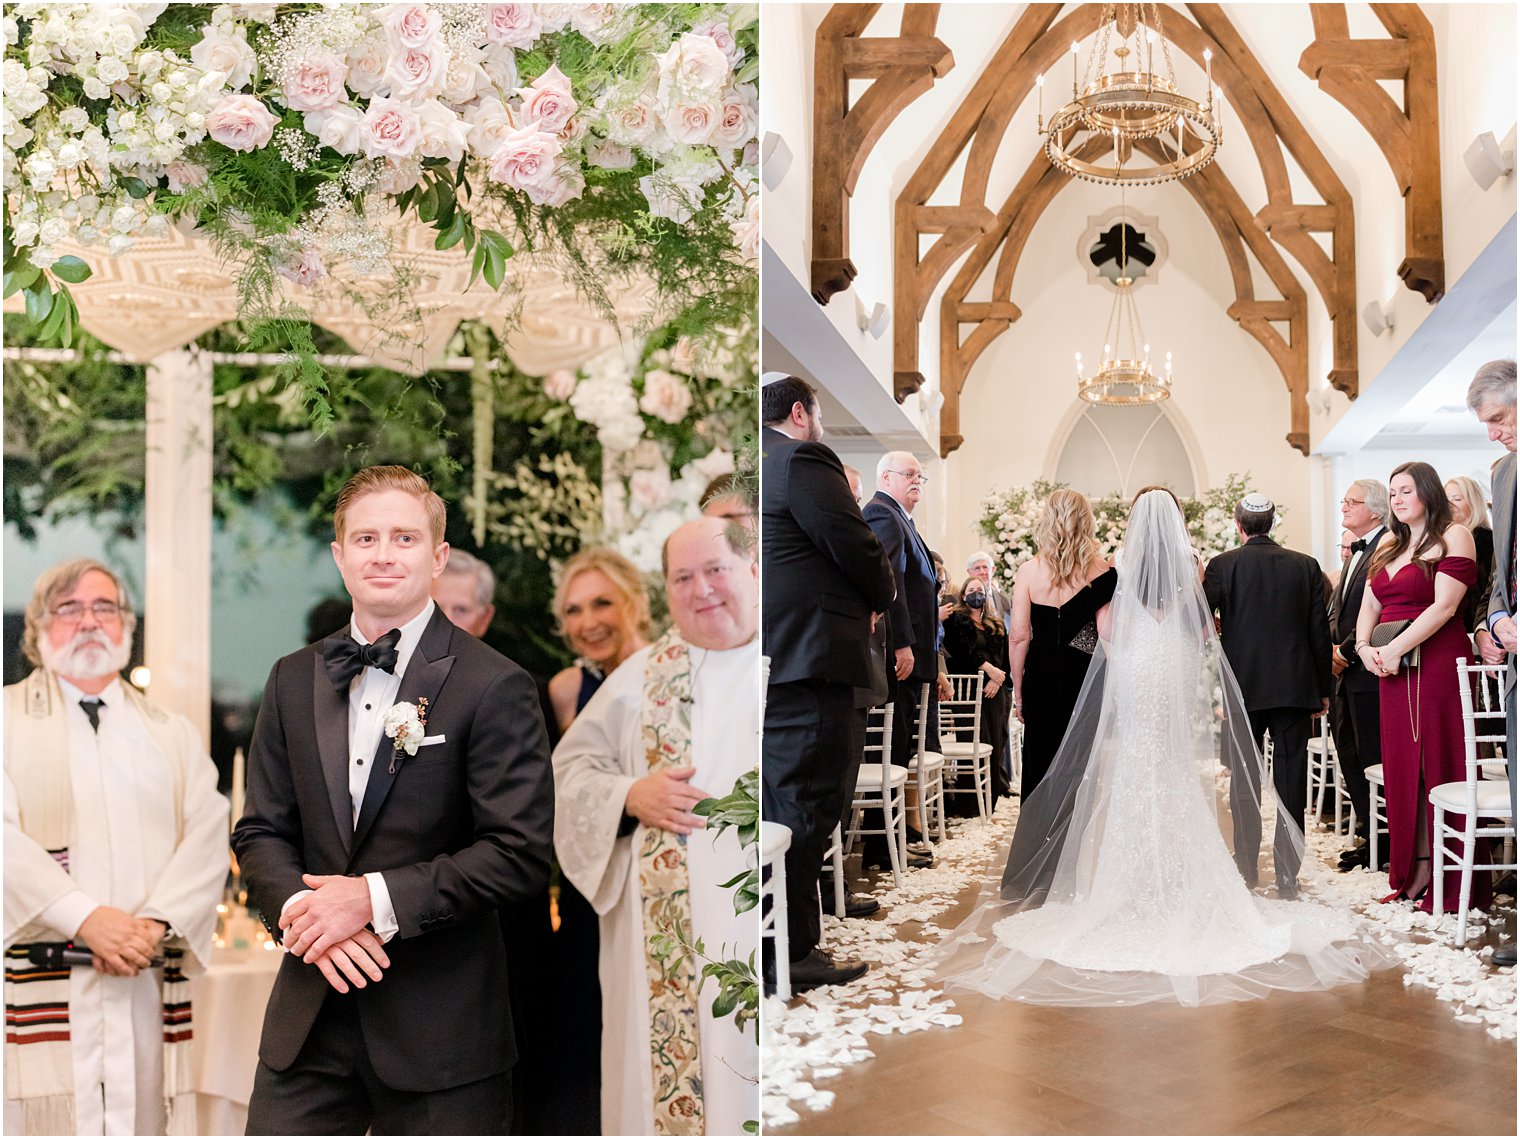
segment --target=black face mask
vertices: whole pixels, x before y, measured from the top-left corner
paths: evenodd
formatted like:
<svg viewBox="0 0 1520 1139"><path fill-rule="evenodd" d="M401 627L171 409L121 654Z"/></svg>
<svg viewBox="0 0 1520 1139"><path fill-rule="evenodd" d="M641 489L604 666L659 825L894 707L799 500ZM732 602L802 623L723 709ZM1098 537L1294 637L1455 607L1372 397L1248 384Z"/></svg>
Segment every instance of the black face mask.
<svg viewBox="0 0 1520 1139"><path fill-rule="evenodd" d="M969 595L965 598L965 602L968 607L975 610L981 610L985 604L985 596L979 593Z"/></svg>

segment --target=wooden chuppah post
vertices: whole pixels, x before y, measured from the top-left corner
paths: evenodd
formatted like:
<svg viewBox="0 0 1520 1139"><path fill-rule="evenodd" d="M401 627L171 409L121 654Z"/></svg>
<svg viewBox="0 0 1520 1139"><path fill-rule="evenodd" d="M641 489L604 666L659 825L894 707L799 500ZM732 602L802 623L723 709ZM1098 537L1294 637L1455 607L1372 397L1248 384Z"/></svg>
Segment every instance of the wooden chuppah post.
<svg viewBox="0 0 1520 1139"><path fill-rule="evenodd" d="M153 358L147 365L145 504L146 527L145 592L142 612L149 616L144 659L151 672L150 696L157 704L187 716L209 746L212 493L212 359L205 353L177 350Z"/></svg>

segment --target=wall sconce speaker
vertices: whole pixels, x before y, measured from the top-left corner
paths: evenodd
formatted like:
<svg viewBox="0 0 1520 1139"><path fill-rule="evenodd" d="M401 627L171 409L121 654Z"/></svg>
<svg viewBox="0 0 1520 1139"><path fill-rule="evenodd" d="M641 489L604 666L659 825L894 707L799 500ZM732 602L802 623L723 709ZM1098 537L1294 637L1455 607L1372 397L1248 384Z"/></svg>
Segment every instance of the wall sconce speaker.
<svg viewBox="0 0 1520 1139"><path fill-rule="evenodd" d="M1509 175L1514 171L1515 159L1515 150L1501 151L1498 141L1492 132L1484 132L1476 137L1464 154L1464 160L1471 176L1482 190L1487 191L1500 177Z"/></svg>
<svg viewBox="0 0 1520 1139"><path fill-rule="evenodd" d="M867 332L875 339L880 339L886 330L891 315L885 303L878 302L869 306L857 296L856 300L857 314L857 324L862 331Z"/></svg>
<svg viewBox="0 0 1520 1139"><path fill-rule="evenodd" d="M1394 327L1394 313L1391 305L1385 305L1373 299L1364 307L1361 314L1364 323L1374 336L1380 336Z"/></svg>
<svg viewBox="0 0 1520 1139"><path fill-rule="evenodd" d="M761 174L763 183L767 189L774 190L781 184L789 170L793 157L792 153L780 134L774 132L765 132L761 147Z"/></svg>

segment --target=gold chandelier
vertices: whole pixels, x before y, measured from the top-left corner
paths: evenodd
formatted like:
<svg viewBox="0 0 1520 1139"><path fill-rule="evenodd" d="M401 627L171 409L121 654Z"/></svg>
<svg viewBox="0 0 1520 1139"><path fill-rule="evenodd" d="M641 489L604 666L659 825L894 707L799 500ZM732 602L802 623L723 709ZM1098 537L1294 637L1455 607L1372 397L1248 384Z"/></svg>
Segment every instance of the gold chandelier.
<svg viewBox="0 0 1520 1139"><path fill-rule="evenodd" d="M1107 405L1128 406L1158 403L1170 397L1172 382L1172 353L1166 352L1163 372L1159 375L1150 368L1150 344L1145 340L1132 290L1134 281L1128 274L1127 243L1128 222L1121 212L1120 223L1121 247L1118 276L1115 281L1116 295L1106 330L1102 364L1095 375L1086 378L1081 352L1075 354L1079 398L1088 402Z"/></svg>
<svg viewBox="0 0 1520 1139"><path fill-rule="evenodd" d="M1101 28L1080 80L1078 72L1079 42L1071 43L1073 75L1072 100L1046 120L1043 113L1044 74L1038 76L1038 132L1045 137L1044 151L1055 168L1075 177L1105 185L1152 184L1185 178L1212 163L1222 142L1222 103L1212 82L1211 50L1204 51L1207 92L1202 102L1179 93L1168 44L1162 31L1160 9L1155 3L1104 4ZM1153 140L1160 149L1160 159L1133 166L1138 141ZM1080 156L1093 138L1109 139L1109 153L1087 159ZM1117 33L1120 43L1113 51L1117 66L1110 72L1107 61L1111 39ZM1154 47L1160 41L1164 74L1155 69Z"/></svg>

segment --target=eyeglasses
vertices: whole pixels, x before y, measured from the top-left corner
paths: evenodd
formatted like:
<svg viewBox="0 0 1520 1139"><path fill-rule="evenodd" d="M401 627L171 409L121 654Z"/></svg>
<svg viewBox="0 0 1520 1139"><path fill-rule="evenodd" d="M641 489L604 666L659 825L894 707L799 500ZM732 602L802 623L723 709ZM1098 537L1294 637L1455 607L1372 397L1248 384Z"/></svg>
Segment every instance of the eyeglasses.
<svg viewBox="0 0 1520 1139"><path fill-rule="evenodd" d="M1341 499L1341 506L1349 506L1364 505L1366 501L1365 499L1357 500L1346 498Z"/></svg>
<svg viewBox="0 0 1520 1139"><path fill-rule="evenodd" d="M929 481L927 476L919 472L903 471L889 468L888 471L903 477L911 483L925 484Z"/></svg>
<svg viewBox="0 0 1520 1139"><path fill-rule="evenodd" d="M100 600L87 605L76 601L65 602L52 610L52 619L65 624L76 624L82 620L86 611L91 612L99 623L118 620L121 615L121 607L115 602Z"/></svg>

